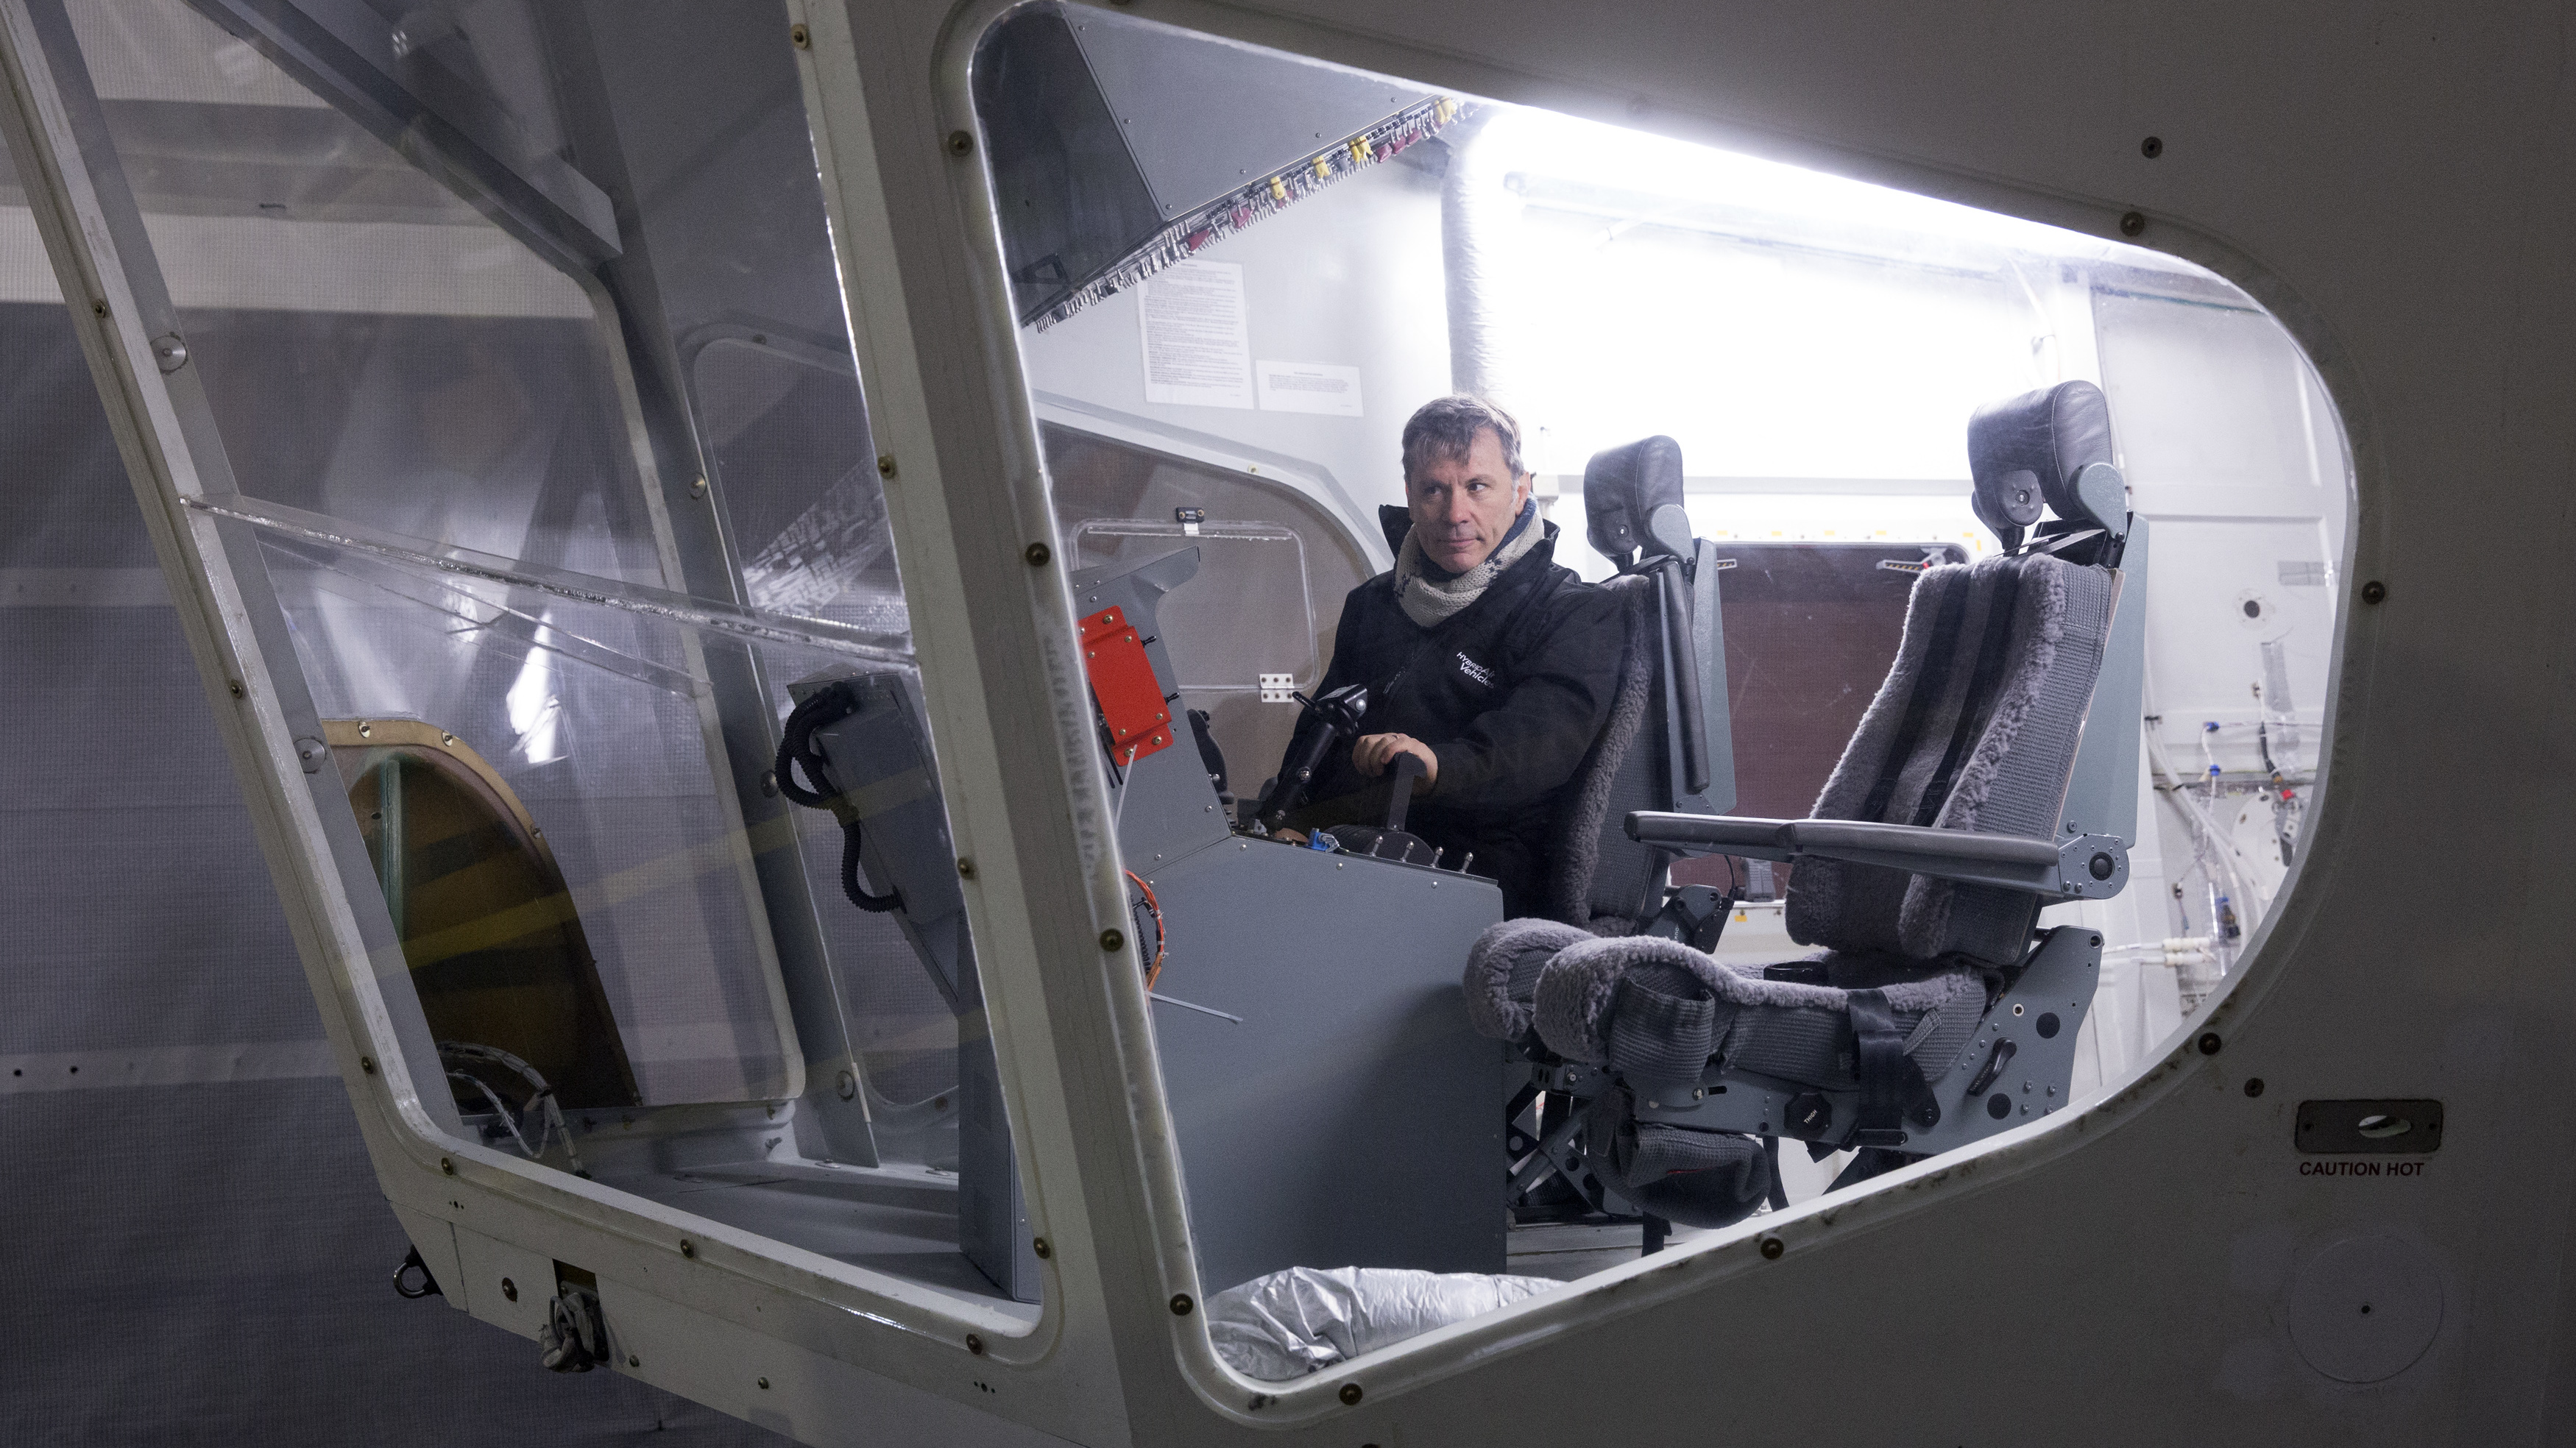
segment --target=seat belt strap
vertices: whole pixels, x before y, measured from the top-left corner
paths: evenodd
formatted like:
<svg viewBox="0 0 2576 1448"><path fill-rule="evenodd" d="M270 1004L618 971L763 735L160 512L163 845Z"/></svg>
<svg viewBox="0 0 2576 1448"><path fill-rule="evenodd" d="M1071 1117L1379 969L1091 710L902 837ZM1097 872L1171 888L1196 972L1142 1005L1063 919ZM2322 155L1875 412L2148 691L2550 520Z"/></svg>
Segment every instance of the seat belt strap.
<svg viewBox="0 0 2576 1448"><path fill-rule="evenodd" d="M1866 989L1847 992L1847 1011L1855 1036L1854 1068L1860 1090L1859 1110L1849 1145L1896 1149L1907 1141L1902 1122L1914 1065L1905 1050L1906 1035L1898 1029L1888 998L1882 989Z"/></svg>

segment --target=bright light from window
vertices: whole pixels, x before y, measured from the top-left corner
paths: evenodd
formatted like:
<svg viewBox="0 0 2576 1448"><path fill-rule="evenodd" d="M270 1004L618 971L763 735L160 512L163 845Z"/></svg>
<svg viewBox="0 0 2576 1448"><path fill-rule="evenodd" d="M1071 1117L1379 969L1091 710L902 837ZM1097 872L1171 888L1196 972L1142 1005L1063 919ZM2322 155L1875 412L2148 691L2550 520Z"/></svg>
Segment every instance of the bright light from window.
<svg viewBox="0 0 2576 1448"><path fill-rule="evenodd" d="M2174 259L2052 227L1760 159L1532 111L1506 111L1471 144L1475 183L1500 188L1488 250L1500 282L1492 292L1505 372L1496 390L1529 424L1531 467L1573 493L1593 452L1650 434L1672 435L1683 447L1695 522L1708 536L1914 539L1992 545L1967 508L1966 420L1979 405L2074 377L2101 381L2093 324L2094 273L2106 267L2209 276Z"/></svg>
<svg viewBox="0 0 2576 1448"><path fill-rule="evenodd" d="M1770 212L1816 225L1832 225L2073 258L2126 256L2139 250L2046 225L1767 160L1540 111L1515 109L1498 116L1486 130L1485 143L1499 147L1507 169L1663 197L1676 203L1720 202L1749 211Z"/></svg>
<svg viewBox="0 0 2576 1448"><path fill-rule="evenodd" d="M520 754L531 765L550 763L567 755L561 704L557 694L550 652L551 630L540 628L516 678L504 696L505 711Z"/></svg>

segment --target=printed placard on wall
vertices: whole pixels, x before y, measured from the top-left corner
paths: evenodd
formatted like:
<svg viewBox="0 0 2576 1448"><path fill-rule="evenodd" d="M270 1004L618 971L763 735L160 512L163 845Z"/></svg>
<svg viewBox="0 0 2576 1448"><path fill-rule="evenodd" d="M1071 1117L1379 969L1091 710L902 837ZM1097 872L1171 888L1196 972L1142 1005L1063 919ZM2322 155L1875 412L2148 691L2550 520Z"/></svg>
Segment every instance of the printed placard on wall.
<svg viewBox="0 0 2576 1448"><path fill-rule="evenodd" d="M1263 410L1356 417L1362 415L1359 369L1353 366L1299 363L1264 360L1255 364L1259 404Z"/></svg>
<svg viewBox="0 0 2576 1448"><path fill-rule="evenodd" d="M1174 263L1141 285L1140 316L1148 402L1240 408L1255 407L1242 268L1240 264L1191 260Z"/></svg>

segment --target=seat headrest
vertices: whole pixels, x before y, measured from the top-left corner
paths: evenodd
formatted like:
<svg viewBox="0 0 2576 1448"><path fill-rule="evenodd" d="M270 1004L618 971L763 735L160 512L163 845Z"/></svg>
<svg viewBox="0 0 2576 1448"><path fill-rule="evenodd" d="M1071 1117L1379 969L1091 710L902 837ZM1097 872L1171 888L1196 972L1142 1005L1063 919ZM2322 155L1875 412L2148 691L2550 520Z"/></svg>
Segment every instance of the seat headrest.
<svg viewBox="0 0 2576 1448"><path fill-rule="evenodd" d="M1683 504L1683 459L1678 443L1667 436L1656 436L1598 452L1587 463L1584 476L1584 497L1588 521L1587 538L1593 548L1610 559L1625 561L1635 550L1652 542L1650 522L1658 507Z"/></svg>
<svg viewBox="0 0 2576 1448"><path fill-rule="evenodd" d="M2107 402L2098 385L2077 379L1979 408L1968 424L1968 448L1974 487L1972 506L1981 520L1999 533L2027 527L2038 520L2043 503L2067 521L2094 524L2125 532L2125 518L2099 516L2096 509L2110 504L2104 497L2087 498L2077 483L2087 467L2113 463Z"/></svg>
<svg viewBox="0 0 2576 1448"><path fill-rule="evenodd" d="M1381 528L1391 552L1400 556L1404 541L1412 525L1411 515L1408 507L1397 505L1380 505L1378 512Z"/></svg>

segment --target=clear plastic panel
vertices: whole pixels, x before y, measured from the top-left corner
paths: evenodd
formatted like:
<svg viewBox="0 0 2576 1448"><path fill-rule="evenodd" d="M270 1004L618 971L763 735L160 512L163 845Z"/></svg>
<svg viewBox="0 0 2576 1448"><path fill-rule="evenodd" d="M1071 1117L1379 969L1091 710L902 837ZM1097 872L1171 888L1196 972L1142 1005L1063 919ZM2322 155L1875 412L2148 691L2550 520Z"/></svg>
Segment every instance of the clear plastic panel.
<svg viewBox="0 0 2576 1448"><path fill-rule="evenodd" d="M645 1103L776 1098L790 1081L775 969L712 722L705 664L679 632L490 582L402 568L395 553L478 555L590 581L592 591L665 583L669 534L652 515L609 348L617 338L583 287L333 108L280 100L301 87L198 15L166 5L140 21L76 3L76 31L104 86L100 101L239 487L261 506L387 542L373 555L317 543L270 558L316 706L327 720L412 720L462 739L541 820L581 913Z"/></svg>
<svg viewBox="0 0 2576 1448"><path fill-rule="evenodd" d="M537 255L447 186L178 0L148 0L131 7L76 0L69 6L126 180L132 189L244 493L414 537L632 582L668 582L611 357L617 331L582 283Z"/></svg>
<svg viewBox="0 0 2576 1448"><path fill-rule="evenodd" d="M533 1044L447 1039L440 1054L471 1125L493 1140L602 1182L837 1259L1001 1304L992 1270L961 1250L958 1190L1009 1195L1010 1156L1002 1138L958 1130L970 1106L994 1114L988 1065L960 1073L955 1017L919 956L889 924L858 933L841 960L845 980L891 992L899 969L948 1024L945 1033L864 1041L880 1162L858 1163L797 1145L796 1104L751 1112L747 1131L701 1114L650 1127L650 1107L787 1096L776 974L726 967L755 956L742 904L755 855L788 849L802 836L729 824L710 789L697 719L710 654L746 649L773 678L912 678L911 666L854 629L636 588L607 595L577 576L373 532L273 505L243 501L200 505L256 529L309 678L432 1023L496 1011ZM603 1024L598 1015L566 1024L530 998L548 985L528 959L531 930L569 924L579 934L573 964L593 969L613 1043L566 1037ZM416 771L398 786L383 782L384 756L408 744L414 753L460 760L492 783L503 807L458 828L417 822L440 801ZM553 1057L611 1055L631 1069L633 1097L588 1085L559 1089L560 1116L525 1100L526 1070ZM401 658L438 681L436 725L368 706L387 685L350 671L348 659ZM515 812L553 871L551 891L511 893L497 881L512 857L492 844L493 816ZM880 847L945 856L939 841L897 835ZM841 841L801 841L834 868ZM399 865L385 839L400 830L413 858ZM470 903L419 923L462 890ZM532 720L523 711L541 686L548 706ZM856 1093L825 1079L807 1095ZM853 998L852 1019L888 1008Z"/></svg>
<svg viewBox="0 0 2576 1448"><path fill-rule="evenodd" d="M1131 519L1091 519L1074 526L1072 536L1078 568L1141 563L1183 547L1198 548L1204 569L1225 579L1233 608L1189 610L1166 620L1165 642L1183 690L1205 693L1259 693L1263 675L1283 676L1300 685L1311 682L1318 670L1302 546L1295 532L1274 526L1228 520L1176 523Z"/></svg>
<svg viewBox="0 0 2576 1448"><path fill-rule="evenodd" d="M858 385L847 361L790 351L764 336L715 338L699 349L691 373L700 418L726 501L750 602L759 607L832 619L876 631L894 643L908 642L909 630L886 523L883 487L876 462L868 454Z"/></svg>
<svg viewBox="0 0 2576 1448"><path fill-rule="evenodd" d="M1074 526L1071 536L1079 568L1134 566L1181 549L1195 550L1206 586L1167 605L1160 613L1161 636L1184 707L1207 716L1206 727L1229 763L1229 789L1252 793L1267 769L1236 782L1231 773L1231 760L1259 767L1286 745L1285 726L1293 723L1293 693L1320 678L1301 539L1294 532L1271 525L1213 520L1193 525L1145 520L1091 519Z"/></svg>
<svg viewBox="0 0 2576 1448"><path fill-rule="evenodd" d="M689 11L646 33L590 30L525 4L307 7L349 53L271 56L174 0L71 4L117 165L135 199L238 491L187 501L249 530L276 606L325 738L297 745L345 784L380 896L440 1053L412 1075L449 1081L458 1109L488 1143L773 1239L1030 1316L1037 1283L962 910L916 874L957 889L882 489L832 296L835 277L794 75L774 13ZM675 140L665 80L723 52L737 97L714 139ZM356 87L417 119L391 137L323 99ZM798 707L844 687L869 703L855 718ZM717 193L756 176L761 225Z"/></svg>
<svg viewBox="0 0 2576 1448"><path fill-rule="evenodd" d="M608 603L569 575L508 575L507 561L380 534L359 535L334 521L257 503L226 508L265 525L268 567L317 707L327 721L421 721L467 746L525 808L560 866L567 907L585 932L644 1105L777 1098L790 1093L774 970L766 966L744 831L723 806L701 719L707 687L702 612L671 598L647 609ZM784 643L793 633L774 625L766 647L791 649L798 672L810 672L820 656Z"/></svg>
<svg viewBox="0 0 2576 1448"><path fill-rule="evenodd" d="M1275 769L1296 723L1297 711L1277 681L1294 690L1311 689L1330 662L1336 602L1370 572L1348 522L1275 479L1175 457L1059 424L1040 430L1049 463L1057 522L1075 548L1077 569L1139 563L1186 545L1202 549L1200 580L1173 600L1162 620L1184 703L1209 715L1209 731L1227 763L1232 793L1249 798ZM1185 510L1201 515L1198 536L1177 519Z"/></svg>
<svg viewBox="0 0 2576 1448"><path fill-rule="evenodd" d="M849 361L764 334L718 335L700 345L689 368L696 414L725 506L747 600L756 607L845 625L891 649L909 649L911 634L886 518L882 478L868 449L861 394ZM892 1109L892 1119L940 1114L933 1103L957 1085L957 1022L889 917L850 908L837 877L841 830L825 811L796 810L805 877L865 1065L863 1084L873 1104ZM953 1166L953 1147L928 1142L909 1149ZM784 720L789 701L782 692L773 702Z"/></svg>

